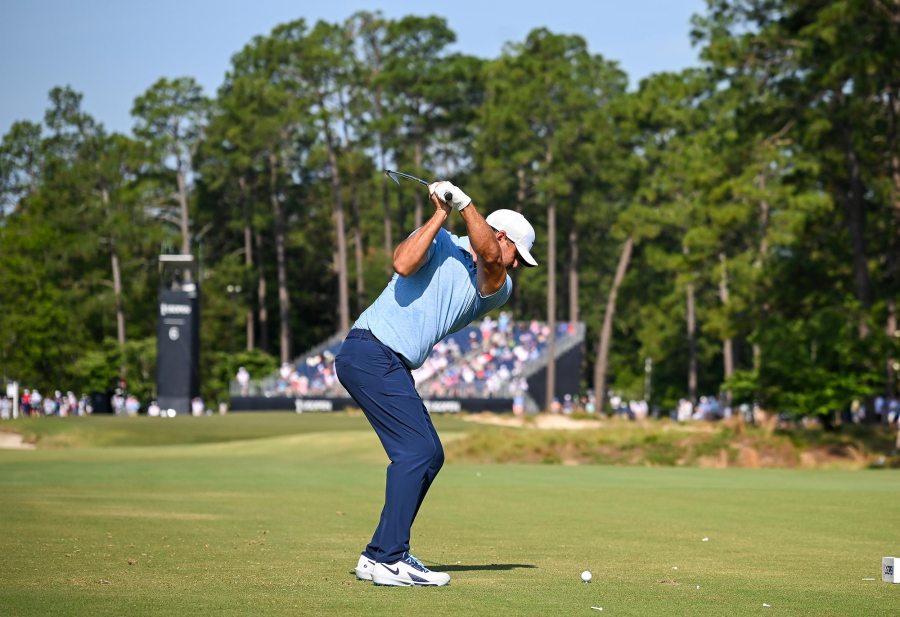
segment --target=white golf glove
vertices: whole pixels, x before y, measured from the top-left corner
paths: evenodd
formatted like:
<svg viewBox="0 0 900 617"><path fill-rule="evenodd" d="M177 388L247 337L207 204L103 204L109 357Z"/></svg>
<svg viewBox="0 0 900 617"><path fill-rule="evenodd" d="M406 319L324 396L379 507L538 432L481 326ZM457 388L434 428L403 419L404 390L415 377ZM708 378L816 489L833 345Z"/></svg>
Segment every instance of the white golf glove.
<svg viewBox="0 0 900 617"><path fill-rule="evenodd" d="M448 181L442 181L429 185L430 194L437 194L439 198L455 208L460 212L472 202L471 198L460 189Z"/></svg>

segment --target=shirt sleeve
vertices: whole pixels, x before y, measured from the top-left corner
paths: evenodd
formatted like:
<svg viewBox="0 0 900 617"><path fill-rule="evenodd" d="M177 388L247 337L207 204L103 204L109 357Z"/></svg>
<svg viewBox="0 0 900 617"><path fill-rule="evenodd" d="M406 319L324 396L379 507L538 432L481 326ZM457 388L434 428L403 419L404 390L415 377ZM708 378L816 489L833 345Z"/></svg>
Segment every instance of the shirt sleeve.
<svg viewBox="0 0 900 617"><path fill-rule="evenodd" d="M487 296L482 296L479 291L478 298L479 308L478 306L477 316L480 317L489 312L504 305L511 296L513 286L511 277L507 274L503 285L495 292Z"/></svg>

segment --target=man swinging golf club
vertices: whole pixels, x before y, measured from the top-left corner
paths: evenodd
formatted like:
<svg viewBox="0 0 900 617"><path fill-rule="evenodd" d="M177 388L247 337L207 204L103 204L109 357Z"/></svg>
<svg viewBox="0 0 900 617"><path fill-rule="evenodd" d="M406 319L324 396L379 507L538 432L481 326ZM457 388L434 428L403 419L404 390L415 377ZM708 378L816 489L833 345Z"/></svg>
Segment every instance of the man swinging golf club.
<svg viewBox="0 0 900 617"><path fill-rule="evenodd" d="M512 292L512 281L507 272L521 265L537 266L530 252L536 236L533 227L521 214L501 208L484 219L465 192L445 180L427 186L436 211L427 222L398 245L393 254L394 275L379 297L360 315L345 339L335 361L337 377L363 411L378 436L390 460L387 470L385 502L371 541L360 556L355 570L357 578L391 586L443 586L450 582L449 574L430 571L410 553L411 527L424 498L445 460L441 442L414 384L410 370L421 366L436 342L506 303ZM460 212L469 236L457 237L441 227L454 208Z"/></svg>

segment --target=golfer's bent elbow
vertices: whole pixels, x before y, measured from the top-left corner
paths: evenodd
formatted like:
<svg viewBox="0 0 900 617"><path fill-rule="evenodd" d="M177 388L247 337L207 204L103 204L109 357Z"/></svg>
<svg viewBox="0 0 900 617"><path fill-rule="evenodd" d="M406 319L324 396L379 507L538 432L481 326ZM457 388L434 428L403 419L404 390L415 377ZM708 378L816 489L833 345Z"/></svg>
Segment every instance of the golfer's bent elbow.
<svg viewBox="0 0 900 617"><path fill-rule="evenodd" d="M420 268L422 260L421 259L417 261L413 260L402 251L398 251L393 260L393 268L396 273L401 276L406 277L410 276L416 272Z"/></svg>
<svg viewBox="0 0 900 617"><path fill-rule="evenodd" d="M407 265L397 261L394 261L393 268L395 272L400 276L405 277L409 276L416 271L408 267Z"/></svg>

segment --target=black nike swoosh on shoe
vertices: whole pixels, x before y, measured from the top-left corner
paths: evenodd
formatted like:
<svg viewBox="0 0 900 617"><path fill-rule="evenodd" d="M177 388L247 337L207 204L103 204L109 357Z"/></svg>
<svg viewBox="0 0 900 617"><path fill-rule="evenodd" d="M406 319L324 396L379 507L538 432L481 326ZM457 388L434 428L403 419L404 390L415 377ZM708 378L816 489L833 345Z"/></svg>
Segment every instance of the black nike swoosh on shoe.
<svg viewBox="0 0 900 617"><path fill-rule="evenodd" d="M398 575L399 573L399 567L395 569L392 569L390 568L386 565L382 564L388 571L395 575Z"/></svg>

